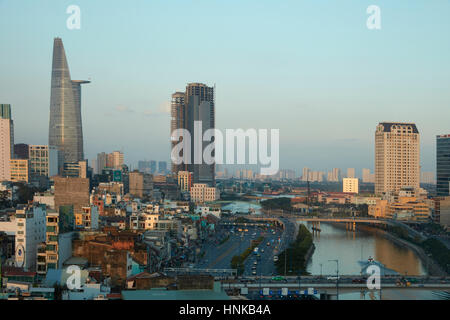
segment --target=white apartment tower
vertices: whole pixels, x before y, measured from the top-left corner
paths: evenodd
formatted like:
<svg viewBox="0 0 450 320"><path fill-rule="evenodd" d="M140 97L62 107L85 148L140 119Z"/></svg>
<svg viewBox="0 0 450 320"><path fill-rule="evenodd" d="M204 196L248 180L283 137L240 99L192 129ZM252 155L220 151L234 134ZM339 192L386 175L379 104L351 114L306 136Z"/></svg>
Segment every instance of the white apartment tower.
<svg viewBox="0 0 450 320"><path fill-rule="evenodd" d="M412 187L418 190L420 183L420 138L418 130L414 123L400 123L382 122L376 127L375 138L375 193L380 194L388 192L397 192L403 187Z"/></svg>

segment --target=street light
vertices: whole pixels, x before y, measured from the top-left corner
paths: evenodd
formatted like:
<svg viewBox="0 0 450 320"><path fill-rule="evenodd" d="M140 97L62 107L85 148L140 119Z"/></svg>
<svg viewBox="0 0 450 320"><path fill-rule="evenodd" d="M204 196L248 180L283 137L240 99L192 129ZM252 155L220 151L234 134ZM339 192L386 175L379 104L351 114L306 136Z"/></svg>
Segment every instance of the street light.
<svg viewBox="0 0 450 320"><path fill-rule="evenodd" d="M329 260L327 261L336 262L337 266L336 273L336 292L337 300L339 300L339 289L338 285L339 281L339 260L335 259L336 260Z"/></svg>

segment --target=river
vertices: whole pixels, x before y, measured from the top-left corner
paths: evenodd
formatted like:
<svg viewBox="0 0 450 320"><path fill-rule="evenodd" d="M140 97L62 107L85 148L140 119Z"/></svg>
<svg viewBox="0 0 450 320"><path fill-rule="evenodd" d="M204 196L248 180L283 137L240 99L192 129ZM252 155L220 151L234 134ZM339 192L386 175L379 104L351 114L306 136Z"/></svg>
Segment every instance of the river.
<svg viewBox="0 0 450 320"><path fill-rule="evenodd" d="M365 228L364 230L348 231L343 227L339 227L333 224L321 223L321 233L314 236L315 251L307 266L307 271L314 275L329 275L336 274L336 262L328 260L339 260L339 273L343 275L360 275L361 271L360 265L357 261L365 261L370 256L390 269L394 270L403 275L426 275L426 269L417 255L410 249L399 245L387 239L374 229ZM310 231L312 226L311 223L304 223Z"/></svg>

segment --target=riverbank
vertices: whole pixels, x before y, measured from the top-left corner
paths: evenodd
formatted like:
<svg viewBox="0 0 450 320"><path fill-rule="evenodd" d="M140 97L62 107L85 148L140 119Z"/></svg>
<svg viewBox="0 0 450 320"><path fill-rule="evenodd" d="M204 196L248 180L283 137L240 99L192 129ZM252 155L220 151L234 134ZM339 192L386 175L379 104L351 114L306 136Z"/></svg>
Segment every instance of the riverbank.
<svg viewBox="0 0 450 320"><path fill-rule="evenodd" d="M284 250L278 255L278 260L275 264L278 274L293 275L303 274L304 275L308 274L306 270L307 263L311 257L315 247L313 243L312 234L304 225L299 225L298 231L296 239ZM289 270L287 270L286 261L289 260Z"/></svg>
<svg viewBox="0 0 450 320"><path fill-rule="evenodd" d="M394 234L385 230L375 227L363 225L356 227L364 232L364 230L374 232L383 237L393 242L399 246L412 250L417 256L421 261L426 270L428 275L433 276L447 276L447 273L431 258L430 258L422 248L410 242L400 238Z"/></svg>

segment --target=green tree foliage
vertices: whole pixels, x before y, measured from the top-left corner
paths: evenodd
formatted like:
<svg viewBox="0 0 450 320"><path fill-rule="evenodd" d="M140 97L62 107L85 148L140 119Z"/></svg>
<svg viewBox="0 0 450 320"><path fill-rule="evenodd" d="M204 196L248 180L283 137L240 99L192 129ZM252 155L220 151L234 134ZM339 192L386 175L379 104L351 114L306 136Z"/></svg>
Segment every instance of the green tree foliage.
<svg viewBox="0 0 450 320"><path fill-rule="evenodd" d="M292 211L291 200L292 199L284 197L280 197L280 198L269 199L261 202L261 205L263 209L272 210L280 209L288 211Z"/></svg>
<svg viewBox="0 0 450 320"><path fill-rule="evenodd" d="M309 231L304 225L300 225L297 237L295 241L285 250L278 255L278 260L275 264L278 274L284 274L285 266L286 261L286 269L287 275L307 274L306 269L306 255L308 251L313 244L312 234Z"/></svg>

